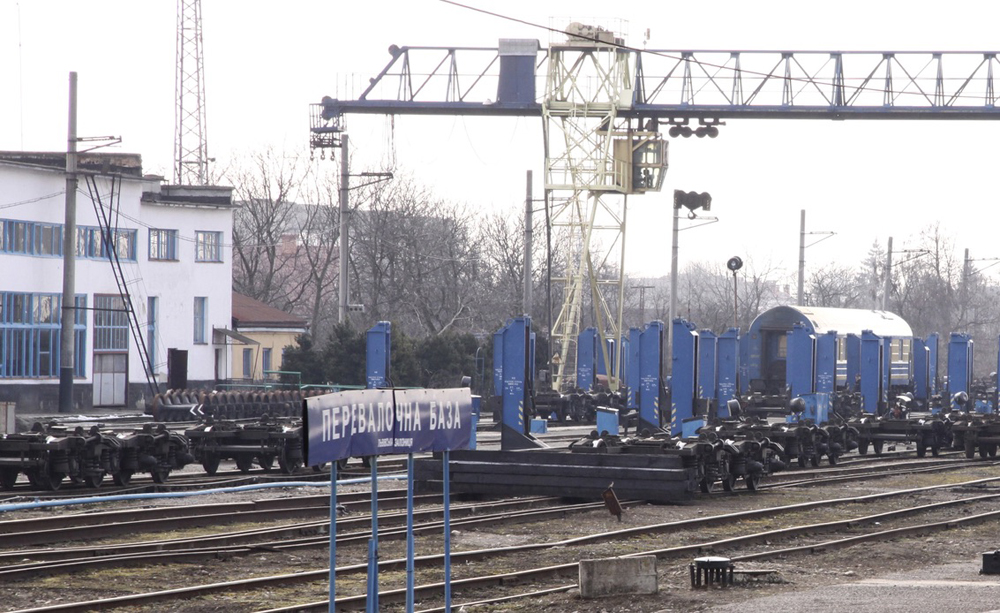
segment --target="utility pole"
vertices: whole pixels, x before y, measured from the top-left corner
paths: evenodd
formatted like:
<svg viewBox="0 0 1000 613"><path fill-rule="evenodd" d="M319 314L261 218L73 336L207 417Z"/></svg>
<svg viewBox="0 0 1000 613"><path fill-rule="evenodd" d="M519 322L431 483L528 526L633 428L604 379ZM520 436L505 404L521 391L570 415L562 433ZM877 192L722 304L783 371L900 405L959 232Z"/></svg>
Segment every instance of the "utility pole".
<svg viewBox="0 0 1000 613"><path fill-rule="evenodd" d="M526 181L524 243L524 263L523 267L524 271L523 288L523 314L527 316L531 316L532 306L532 241L533 227L532 208L533 204L532 197L532 171L528 170L526 176Z"/></svg>
<svg viewBox="0 0 1000 613"><path fill-rule="evenodd" d="M341 159L341 177L339 199L340 225L339 244L339 297L338 322L342 324L346 321L348 310L349 281L348 276L348 259L349 255L348 242L350 210L348 205L349 185L349 151L348 136L345 132L340 137Z"/></svg>
<svg viewBox="0 0 1000 613"><path fill-rule="evenodd" d="M805 229L806 212L803 208L800 213L800 230L799 253L799 260L797 286L797 305L801 307L804 303L804 281L805 259L805 238L806 234Z"/></svg>
<svg viewBox="0 0 1000 613"><path fill-rule="evenodd" d="M673 321L676 316L677 308L678 261L679 210L681 205L677 200L676 190L675 192L673 207L672 228L671 268L670 287L670 297L668 321L666 326L667 330L667 342L663 354L670 357L672 351ZM666 362L668 366L668 372L672 372L672 361L668 359Z"/></svg>
<svg viewBox="0 0 1000 613"><path fill-rule="evenodd" d="M885 311L888 310L889 302L889 296L892 286L891 282L892 268L892 263L893 239L891 236L888 238L887 249L886 267L885 274L885 285L881 305L881 310Z"/></svg>
<svg viewBox="0 0 1000 613"><path fill-rule="evenodd" d="M60 379L58 403L59 413L73 413L73 387L75 358L74 343L75 339L74 328L76 311L75 304L75 263L76 229L77 155L77 72L69 72L69 105L66 174L65 226L63 238L63 279L60 338Z"/></svg>
<svg viewBox="0 0 1000 613"><path fill-rule="evenodd" d="M640 293L639 306L640 313L639 322L640 326L645 323L645 313L644 298L646 289L652 289L655 287L651 285L642 285L637 287Z"/></svg>

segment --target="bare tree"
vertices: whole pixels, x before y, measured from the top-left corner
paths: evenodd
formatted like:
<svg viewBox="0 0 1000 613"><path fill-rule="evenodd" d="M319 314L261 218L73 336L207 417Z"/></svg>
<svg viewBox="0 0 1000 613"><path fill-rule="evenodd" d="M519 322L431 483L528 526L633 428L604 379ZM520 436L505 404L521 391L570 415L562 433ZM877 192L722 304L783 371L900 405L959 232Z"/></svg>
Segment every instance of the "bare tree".
<svg viewBox="0 0 1000 613"><path fill-rule="evenodd" d="M294 201L301 183L310 170L299 156L289 156L269 148L236 161L224 178L234 186L235 199L242 207L236 211L233 232L234 269L233 290L287 311L295 303L301 288L285 284L295 266L294 254L289 254L287 243L290 234L293 238L299 229L295 226Z"/></svg>
<svg viewBox="0 0 1000 613"><path fill-rule="evenodd" d="M811 306L845 308L867 308L866 300L868 293L864 274L859 271L856 266L835 263L822 267L811 273L808 284L808 302Z"/></svg>

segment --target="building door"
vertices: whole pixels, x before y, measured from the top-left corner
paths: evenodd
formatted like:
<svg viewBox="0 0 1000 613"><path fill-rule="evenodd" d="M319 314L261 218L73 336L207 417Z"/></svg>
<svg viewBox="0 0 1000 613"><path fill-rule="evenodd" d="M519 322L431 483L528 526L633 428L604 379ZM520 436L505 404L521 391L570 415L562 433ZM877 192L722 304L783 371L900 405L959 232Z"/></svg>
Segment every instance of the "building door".
<svg viewBox="0 0 1000 613"><path fill-rule="evenodd" d="M129 330L128 318L124 301L120 296L110 295L95 295L94 318L94 357L93 380L93 406L125 406L127 400Z"/></svg>
<svg viewBox="0 0 1000 613"><path fill-rule="evenodd" d="M126 391L128 376L127 369L128 357L127 353L102 353L94 355L94 364L93 373L94 381L93 390L94 396L93 403L95 407L108 406L124 406L126 401Z"/></svg>

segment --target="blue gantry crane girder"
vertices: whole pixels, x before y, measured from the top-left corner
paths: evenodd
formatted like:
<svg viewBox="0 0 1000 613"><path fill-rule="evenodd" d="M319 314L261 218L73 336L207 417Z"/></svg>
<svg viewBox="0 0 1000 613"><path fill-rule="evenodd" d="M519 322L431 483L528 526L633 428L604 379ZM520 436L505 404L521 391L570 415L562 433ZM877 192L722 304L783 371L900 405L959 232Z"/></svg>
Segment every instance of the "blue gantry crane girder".
<svg viewBox="0 0 1000 613"><path fill-rule="evenodd" d="M836 51L638 50L622 46L622 52L635 54L632 97L619 111L619 117L710 120L733 118L831 119L1000 119L994 76L1000 51ZM506 99L498 94L502 65L499 47L391 47L390 61L356 100L325 99L313 109L312 137L321 138L327 123L347 114L413 114L485 116L543 116L540 100ZM550 49L539 47L536 62L536 80L544 79Z"/></svg>

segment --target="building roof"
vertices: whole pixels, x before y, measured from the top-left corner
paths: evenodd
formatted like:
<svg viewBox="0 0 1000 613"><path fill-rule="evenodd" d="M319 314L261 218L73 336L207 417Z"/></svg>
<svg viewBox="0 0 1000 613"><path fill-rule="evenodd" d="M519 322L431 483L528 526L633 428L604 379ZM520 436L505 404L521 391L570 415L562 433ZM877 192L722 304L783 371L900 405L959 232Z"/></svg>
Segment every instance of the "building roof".
<svg viewBox="0 0 1000 613"><path fill-rule="evenodd" d="M238 329L257 328L265 327L272 328L305 329L308 324L305 320L270 306L260 301L233 291L232 298L232 317L234 327Z"/></svg>
<svg viewBox="0 0 1000 613"><path fill-rule="evenodd" d="M77 168L80 173L117 174L138 178L142 178L142 163L140 154L124 153L87 152L77 154ZM14 151L0 151L0 161L10 163L56 170L65 171L67 152L36 152Z"/></svg>

